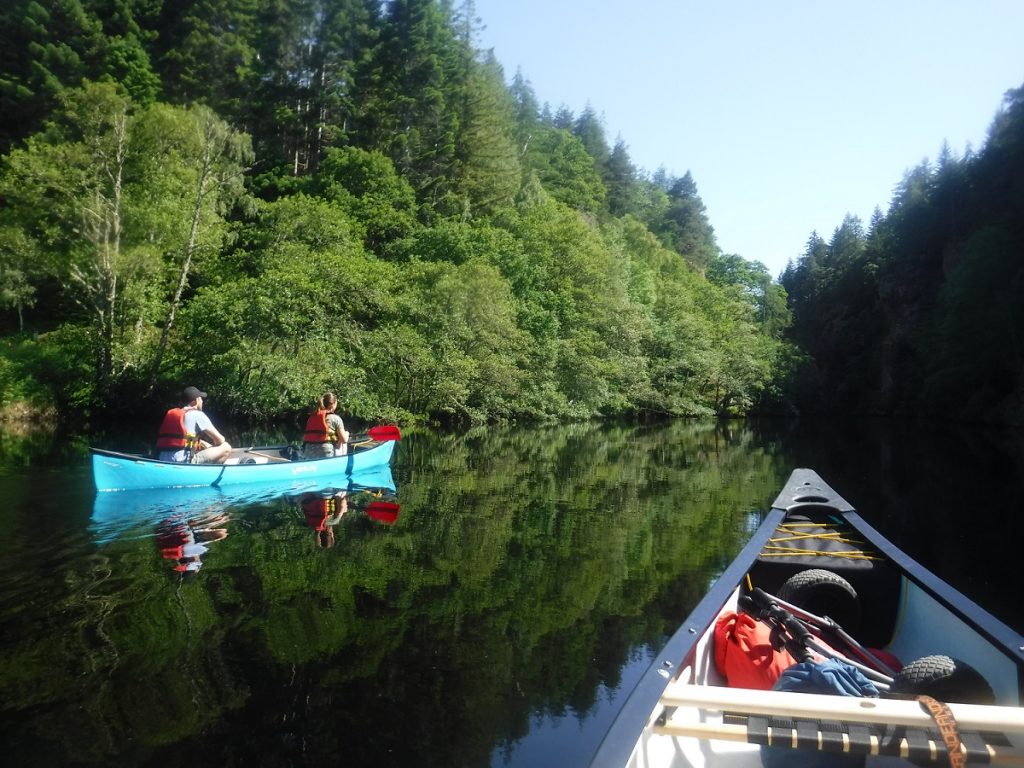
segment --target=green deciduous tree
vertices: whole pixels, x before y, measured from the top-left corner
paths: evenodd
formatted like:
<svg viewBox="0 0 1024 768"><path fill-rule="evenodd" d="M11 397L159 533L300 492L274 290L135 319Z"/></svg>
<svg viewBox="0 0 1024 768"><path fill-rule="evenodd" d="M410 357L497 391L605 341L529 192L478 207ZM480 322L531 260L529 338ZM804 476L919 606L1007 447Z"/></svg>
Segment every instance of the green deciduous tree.
<svg viewBox="0 0 1024 768"><path fill-rule="evenodd" d="M66 106L46 133L31 138L25 148L8 155L1 182L7 205L5 222L41 254L48 274L67 283L67 295L84 311L93 332L96 390L112 394L112 385L125 372L152 368L153 331L160 318L169 330L198 249L205 243L214 250L220 246L216 235L204 240L230 187L240 185L246 142L204 108L186 112L165 107L139 111L110 84L87 84L83 89L66 92ZM36 203L43 197L51 203L42 210ZM165 340L157 343L157 366Z"/></svg>
<svg viewBox="0 0 1024 768"><path fill-rule="evenodd" d="M16 309L19 330L24 330L24 309L34 306L36 299L36 288L32 280L34 267L39 261L35 243L20 229L12 225L8 225L0 229L0 307Z"/></svg>
<svg viewBox="0 0 1024 768"><path fill-rule="evenodd" d="M391 351L378 346L393 341L379 330L394 323L397 284L394 266L365 255L344 209L333 203L299 195L264 205L247 240L251 253L233 257L246 267L224 282L201 287L180 314L179 334L190 342L169 348L167 370L201 376L204 381L215 382L228 411L258 420L304 411L320 391L336 391L346 413L369 419L397 416L392 400L381 397L388 383L376 378L379 355ZM205 351L200 360L191 351L198 347Z"/></svg>
<svg viewBox="0 0 1024 768"><path fill-rule="evenodd" d="M352 148L335 148L327 151L318 173L308 181L307 187L312 193L337 203L360 226L364 242L369 249L377 250L394 240L409 235L416 227L416 199L414 190L405 178L398 174L392 161L382 153Z"/></svg>
<svg viewBox="0 0 1024 768"><path fill-rule="evenodd" d="M597 165L580 140L565 129L542 126L532 135L523 163L536 177L545 190L557 200L573 208L593 213L600 211L604 203L606 193Z"/></svg>
<svg viewBox="0 0 1024 768"><path fill-rule="evenodd" d="M114 336L124 281L141 265L125 253L122 242L126 176L131 150L131 135L134 119L130 102L118 94L113 86L91 85L80 91L68 93L65 111L46 139L40 136L30 140L25 150L17 150L8 156L3 179L3 196L9 201L8 220L55 258L51 266L55 274L71 282L72 295L88 314L94 330L96 382L100 386L108 385L114 371ZM38 211L38 199L50 199L50 210Z"/></svg>

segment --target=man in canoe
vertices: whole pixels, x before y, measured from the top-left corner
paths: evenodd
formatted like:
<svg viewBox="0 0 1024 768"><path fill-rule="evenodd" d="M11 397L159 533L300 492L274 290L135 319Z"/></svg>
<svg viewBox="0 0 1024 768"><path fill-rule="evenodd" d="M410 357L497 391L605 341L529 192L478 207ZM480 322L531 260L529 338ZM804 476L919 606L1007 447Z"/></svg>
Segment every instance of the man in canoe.
<svg viewBox="0 0 1024 768"><path fill-rule="evenodd" d="M193 386L188 386L183 393L184 406L170 409L165 415L157 441L159 460L202 464L224 463L232 450L231 446L214 426L202 409L206 393Z"/></svg>
<svg viewBox="0 0 1024 768"><path fill-rule="evenodd" d="M314 459L346 454L349 435L340 416L335 413L337 398L333 393L327 392L319 399L317 410L310 415L307 421L304 434L303 455L304 459Z"/></svg>

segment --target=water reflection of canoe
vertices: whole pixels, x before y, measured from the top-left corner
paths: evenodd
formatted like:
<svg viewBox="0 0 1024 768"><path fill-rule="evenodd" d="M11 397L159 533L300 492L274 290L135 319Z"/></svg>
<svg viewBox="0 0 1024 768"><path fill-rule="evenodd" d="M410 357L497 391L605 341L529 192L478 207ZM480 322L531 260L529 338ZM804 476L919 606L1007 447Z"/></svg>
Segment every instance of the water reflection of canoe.
<svg viewBox="0 0 1024 768"><path fill-rule="evenodd" d="M295 461L288 459L288 446L265 447L233 450L227 464L193 464L169 462L99 449L91 449L93 477L96 489L100 491L198 486L224 487L242 484L303 481L350 477L390 462L398 435L397 427L379 427L380 437L352 447L347 455L306 461ZM372 428L368 434L373 439L376 433Z"/></svg>
<svg viewBox="0 0 1024 768"><path fill-rule="evenodd" d="M811 470L796 470L751 540L664 647L629 696L590 765L662 768L669 766L851 765L908 764L900 758L942 766L959 753L984 762L1024 765L1024 638L922 567L877 532ZM823 695L825 682L841 682L845 695ZM823 620L826 613L845 630L846 638Z"/></svg>
<svg viewBox="0 0 1024 768"><path fill-rule="evenodd" d="M360 491L395 494L395 486L390 466L385 463L363 471L352 477L343 478L301 476L284 481L239 484L226 488L203 486L125 490L116 493L96 492L91 522L93 538L98 543L109 541L125 531L138 527L141 535L149 535L155 523L175 515L213 514L231 506L246 506L264 503L287 496L298 497L303 494L345 490L354 493Z"/></svg>

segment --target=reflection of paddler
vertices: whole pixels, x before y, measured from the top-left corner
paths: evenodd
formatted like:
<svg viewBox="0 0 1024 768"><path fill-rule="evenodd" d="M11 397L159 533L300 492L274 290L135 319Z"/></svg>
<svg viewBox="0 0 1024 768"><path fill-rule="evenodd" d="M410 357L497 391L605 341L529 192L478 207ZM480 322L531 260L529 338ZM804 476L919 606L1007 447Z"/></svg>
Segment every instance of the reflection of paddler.
<svg viewBox="0 0 1024 768"><path fill-rule="evenodd" d="M334 495L325 497L314 494L308 494L303 496L300 501L307 525L314 530L317 545L326 548L334 545L334 533L333 526L337 524L348 510L348 503L347 492L343 491Z"/></svg>
<svg viewBox="0 0 1024 768"><path fill-rule="evenodd" d="M222 515L209 521L204 525L197 520L186 520L182 518L174 518L163 521L157 528L156 542L161 551L161 556L165 559L176 561L173 570L181 572L197 572L202 566L201 556L208 551L207 543L223 539L227 536L227 528L214 528L208 526L219 525L227 521L227 517Z"/></svg>

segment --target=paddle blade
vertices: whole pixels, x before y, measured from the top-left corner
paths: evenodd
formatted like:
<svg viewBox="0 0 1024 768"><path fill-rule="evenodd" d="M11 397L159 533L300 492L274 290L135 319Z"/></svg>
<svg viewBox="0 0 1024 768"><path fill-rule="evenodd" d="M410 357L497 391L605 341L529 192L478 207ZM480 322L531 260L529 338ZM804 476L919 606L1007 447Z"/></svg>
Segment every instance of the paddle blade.
<svg viewBox="0 0 1024 768"><path fill-rule="evenodd" d="M370 503L366 508L366 513L370 518L389 525L394 523L397 519L400 507L398 503L380 501L376 501Z"/></svg>
<svg viewBox="0 0 1024 768"><path fill-rule="evenodd" d="M373 440L382 441L388 441L392 440L397 441L401 439L401 434L399 428L393 425L383 425L370 428L367 432L367 436Z"/></svg>

